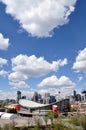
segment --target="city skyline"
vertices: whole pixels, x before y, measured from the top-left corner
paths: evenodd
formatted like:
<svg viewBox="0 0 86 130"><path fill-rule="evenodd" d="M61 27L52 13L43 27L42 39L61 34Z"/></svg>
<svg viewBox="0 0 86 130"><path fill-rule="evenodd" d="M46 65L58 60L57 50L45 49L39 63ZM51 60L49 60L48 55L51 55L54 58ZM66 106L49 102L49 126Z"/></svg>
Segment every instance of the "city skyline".
<svg viewBox="0 0 86 130"><path fill-rule="evenodd" d="M16 91L22 91L22 94L28 96L26 97L31 97L36 90L39 94L43 94L46 92L52 93L54 95L61 91L62 97L71 95L74 89L78 91L76 92L80 92L86 89L86 35L85 37L86 31L86 16L85 12L86 10L85 6L86 2L78 0L64 0L66 1L60 0L46 0L42 2L38 0L34 2L31 0L22 1L8 0L9 1L4 0L0 0L0 99L12 98L16 97Z"/></svg>

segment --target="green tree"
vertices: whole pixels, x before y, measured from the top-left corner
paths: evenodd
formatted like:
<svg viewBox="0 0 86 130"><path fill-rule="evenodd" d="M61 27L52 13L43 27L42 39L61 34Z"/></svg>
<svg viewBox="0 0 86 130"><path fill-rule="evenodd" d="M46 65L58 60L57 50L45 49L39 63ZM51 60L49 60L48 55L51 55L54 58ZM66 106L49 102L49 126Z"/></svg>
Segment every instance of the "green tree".
<svg viewBox="0 0 86 130"><path fill-rule="evenodd" d="M51 121L51 125L53 125L54 121L54 119L58 117L57 113L56 112L51 110L52 111L49 111L46 115L46 120L50 119Z"/></svg>

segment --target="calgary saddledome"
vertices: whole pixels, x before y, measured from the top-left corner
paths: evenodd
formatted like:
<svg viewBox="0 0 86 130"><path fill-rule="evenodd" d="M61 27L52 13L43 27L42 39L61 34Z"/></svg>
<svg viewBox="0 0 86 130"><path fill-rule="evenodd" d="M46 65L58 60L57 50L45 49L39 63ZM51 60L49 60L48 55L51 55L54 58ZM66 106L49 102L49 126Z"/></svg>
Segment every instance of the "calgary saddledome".
<svg viewBox="0 0 86 130"><path fill-rule="evenodd" d="M32 101L25 99L20 99L19 102L20 106L25 109L30 110L30 112L33 112L37 110L51 110L53 105L57 105L60 112L65 112L69 111L70 103L69 104L69 99L64 99L60 101L49 104L43 104Z"/></svg>

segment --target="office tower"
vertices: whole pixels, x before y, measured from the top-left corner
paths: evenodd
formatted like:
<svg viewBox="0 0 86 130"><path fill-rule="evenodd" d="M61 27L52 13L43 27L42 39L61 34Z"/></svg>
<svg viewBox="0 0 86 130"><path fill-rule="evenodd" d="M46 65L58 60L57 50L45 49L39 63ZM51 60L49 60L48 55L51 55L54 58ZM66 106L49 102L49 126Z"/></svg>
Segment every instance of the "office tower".
<svg viewBox="0 0 86 130"><path fill-rule="evenodd" d="M73 96L76 97L76 91L74 89L73 94Z"/></svg>
<svg viewBox="0 0 86 130"><path fill-rule="evenodd" d="M38 92L34 92L33 101L38 102Z"/></svg>
<svg viewBox="0 0 86 130"><path fill-rule="evenodd" d="M17 103L19 103L19 99L21 99L21 92L19 91L17 91Z"/></svg>
<svg viewBox="0 0 86 130"><path fill-rule="evenodd" d="M83 91L82 92L82 101L86 102L86 90L85 90Z"/></svg>
<svg viewBox="0 0 86 130"><path fill-rule="evenodd" d="M49 104L50 100L50 93L45 93L43 103L45 104Z"/></svg>

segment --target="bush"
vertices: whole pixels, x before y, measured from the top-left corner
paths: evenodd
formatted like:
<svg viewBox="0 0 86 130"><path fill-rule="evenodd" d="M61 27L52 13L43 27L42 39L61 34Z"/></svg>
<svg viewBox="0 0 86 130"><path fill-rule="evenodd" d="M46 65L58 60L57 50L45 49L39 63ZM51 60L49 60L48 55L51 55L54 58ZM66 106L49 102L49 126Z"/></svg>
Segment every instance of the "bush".
<svg viewBox="0 0 86 130"><path fill-rule="evenodd" d="M38 125L35 125L34 128L34 130L39 130L39 129Z"/></svg>
<svg viewBox="0 0 86 130"><path fill-rule="evenodd" d="M80 121L80 123L84 130L86 130L86 115L82 115L84 116L81 116Z"/></svg>
<svg viewBox="0 0 86 130"><path fill-rule="evenodd" d="M76 117L72 117L70 121L70 123L71 123L77 126L80 126L80 122L78 118Z"/></svg>
<svg viewBox="0 0 86 130"><path fill-rule="evenodd" d="M19 129L22 130L27 130L29 129L25 126L23 126Z"/></svg>
<svg viewBox="0 0 86 130"><path fill-rule="evenodd" d="M9 124L5 124L3 127L3 130L10 130L10 125Z"/></svg>

